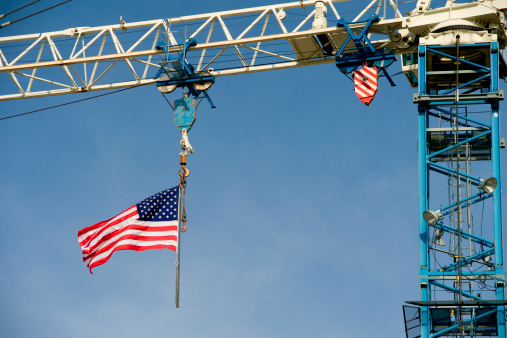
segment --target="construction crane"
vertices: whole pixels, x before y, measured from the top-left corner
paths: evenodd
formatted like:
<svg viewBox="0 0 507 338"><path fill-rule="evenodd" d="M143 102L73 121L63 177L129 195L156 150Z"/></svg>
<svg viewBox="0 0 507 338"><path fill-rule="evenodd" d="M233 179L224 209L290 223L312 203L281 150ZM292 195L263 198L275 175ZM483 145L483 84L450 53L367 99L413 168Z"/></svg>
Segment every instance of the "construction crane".
<svg viewBox="0 0 507 338"><path fill-rule="evenodd" d="M402 16L397 1L373 0L351 21L340 14L340 0L312 0L182 17L130 23L121 18L118 25L70 28L62 31L0 38L0 101L118 89L144 85L156 85L162 93L169 94L182 87L193 98L205 99L214 106L208 91L219 77L332 63L345 75L353 74L356 83L361 80L360 69L375 69L376 79L381 76L394 86L388 67L400 56L403 72L411 86L418 89L413 98L419 113L419 199L420 299L404 306L406 336L432 338L444 336L465 337L490 336L506 338L505 281L503 261L500 153L503 142L499 134L499 105L504 96L498 81L507 77L507 68L501 52L505 47L507 0L480 0L463 3L448 0L443 7L431 8L431 1L418 0L415 9ZM474 229L473 205L487 200L493 201L492 220L484 234ZM447 181L448 196L433 196L430 175ZM491 172L480 167L481 173L472 172L471 165L475 160L491 163ZM12 45L22 43L27 47L15 53L6 52ZM228 23L240 19L245 25L240 27ZM305 15L295 15L294 10L304 10ZM127 72L117 69L118 65L127 66Z"/></svg>

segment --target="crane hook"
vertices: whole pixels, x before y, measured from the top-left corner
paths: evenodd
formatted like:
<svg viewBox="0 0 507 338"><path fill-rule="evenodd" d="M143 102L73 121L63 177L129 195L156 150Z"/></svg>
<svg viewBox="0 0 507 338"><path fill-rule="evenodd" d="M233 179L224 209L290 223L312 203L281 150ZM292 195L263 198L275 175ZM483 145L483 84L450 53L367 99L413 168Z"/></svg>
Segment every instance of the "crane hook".
<svg viewBox="0 0 507 338"><path fill-rule="evenodd" d="M185 166L181 166L182 171L179 171L179 176L183 179L187 178L189 175L189 169Z"/></svg>

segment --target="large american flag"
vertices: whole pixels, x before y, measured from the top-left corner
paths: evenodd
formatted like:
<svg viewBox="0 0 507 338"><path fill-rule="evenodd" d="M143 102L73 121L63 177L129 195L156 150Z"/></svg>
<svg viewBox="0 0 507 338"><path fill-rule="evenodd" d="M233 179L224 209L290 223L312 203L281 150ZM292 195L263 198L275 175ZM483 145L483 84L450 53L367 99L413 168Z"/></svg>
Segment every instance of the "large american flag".
<svg viewBox="0 0 507 338"><path fill-rule="evenodd" d="M114 217L105 221L97 223L78 232L78 240L83 252L83 260L91 272L93 268L106 263L114 252L120 250L129 250L142 251L150 249L160 249L165 248L176 251L178 250L179 187L177 186L154 195L131 207Z"/></svg>

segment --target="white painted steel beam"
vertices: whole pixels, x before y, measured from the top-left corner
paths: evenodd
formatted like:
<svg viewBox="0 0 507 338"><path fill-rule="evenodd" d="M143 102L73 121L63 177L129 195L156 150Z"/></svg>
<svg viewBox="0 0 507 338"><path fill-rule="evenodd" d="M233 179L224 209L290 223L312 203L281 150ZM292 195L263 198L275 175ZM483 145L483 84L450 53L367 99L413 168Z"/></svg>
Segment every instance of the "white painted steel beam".
<svg viewBox="0 0 507 338"><path fill-rule="evenodd" d="M170 51L177 54L186 38L193 37L199 43L190 49L187 55L188 62L196 66L198 71L213 68L215 76L224 76L329 63L333 62L335 56L325 54L317 36L325 37L336 54L348 36L344 29L336 26L336 22L341 18L339 4L347 0L308 0L304 2L306 9L302 9L301 2L297 2L174 18L96 27L77 27L55 32L8 37L0 37L0 101L110 89L123 88L127 85L143 85L154 82L153 78L159 69L163 54L155 48L158 41L165 40ZM383 18L370 29L374 46L393 49L397 53L410 52L412 47L399 39L409 32L423 34L442 21L442 17L452 12L453 17L469 18L480 14L480 20L501 21L496 14L500 10L507 8L507 0L493 0L467 4L456 4L449 8L430 10L406 18L402 17L395 1L372 0L354 21L362 21L374 14L389 13L394 19ZM324 2L327 9L328 28L312 29L316 1ZM365 24L359 22L349 25L354 32L359 32ZM503 27L500 22L495 22L496 27Z"/></svg>
<svg viewBox="0 0 507 338"><path fill-rule="evenodd" d="M154 48L157 42L163 38L167 41L171 52L177 53L185 39L181 33L185 31L188 37L194 37L199 43L188 51L189 62L197 67L198 71L213 67L215 76L224 76L329 63L333 62L334 57L324 55L316 39L316 35L328 35L335 50L340 48L347 35L343 28L337 28L335 22L341 18L337 4L348 0L309 0L304 2L306 9L302 9L301 2L296 2L168 19L94 27L78 27L55 32L8 37L0 37L0 101L120 88L128 86L151 84L163 55L160 50ZM324 2L328 10L328 18L334 22L323 29L312 29L313 8L317 1ZM385 20L381 26L376 27L376 33L386 35L386 31L392 31L403 27L403 17L393 20ZM312 50L297 53L293 46L313 46ZM360 30L364 24L356 24L351 27ZM304 40L313 40L314 44L307 44ZM384 39L375 45L385 44ZM27 44L20 50L21 42Z"/></svg>

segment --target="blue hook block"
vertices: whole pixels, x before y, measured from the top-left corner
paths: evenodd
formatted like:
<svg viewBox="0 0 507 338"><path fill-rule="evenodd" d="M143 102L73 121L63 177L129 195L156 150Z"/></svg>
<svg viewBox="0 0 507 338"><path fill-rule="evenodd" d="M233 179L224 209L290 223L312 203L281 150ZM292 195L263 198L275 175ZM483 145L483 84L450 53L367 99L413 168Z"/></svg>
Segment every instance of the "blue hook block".
<svg viewBox="0 0 507 338"><path fill-rule="evenodd" d="M175 123L180 131L186 130L189 131L193 125L196 119L196 107L197 103L195 98L185 97L181 99L175 100L174 119Z"/></svg>

